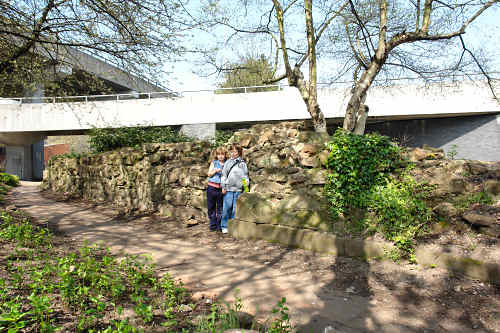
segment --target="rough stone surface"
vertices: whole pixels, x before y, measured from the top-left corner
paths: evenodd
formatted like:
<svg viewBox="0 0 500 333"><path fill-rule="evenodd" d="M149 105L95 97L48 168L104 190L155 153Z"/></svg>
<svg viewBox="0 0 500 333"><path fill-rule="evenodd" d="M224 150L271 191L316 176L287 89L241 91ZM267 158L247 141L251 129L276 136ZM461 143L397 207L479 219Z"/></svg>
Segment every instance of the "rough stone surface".
<svg viewBox="0 0 500 333"><path fill-rule="evenodd" d="M478 161L469 161L468 164L469 170L471 174L476 175L484 174L488 172L488 168L487 165Z"/></svg>
<svg viewBox="0 0 500 333"><path fill-rule="evenodd" d="M165 216L178 218L186 222L196 218L206 218L206 193L207 172L212 148L208 142L187 142L172 144L147 144L138 149L126 148L116 151L82 157L51 160L47 168L44 187L56 192L66 192L72 196L102 202L110 202L122 207L125 212L140 211L148 212L157 211ZM328 216L319 210L323 208L315 204L312 208L289 207L287 211L275 211L276 207L284 205L290 197L297 203L303 201L313 204L322 200L322 194L316 189L323 186L326 180L326 171L320 167L320 153L323 159L328 157L323 147L329 136L308 131L304 122L284 122L277 124L258 124L249 129L236 132L227 144L238 142L245 148L244 157L249 167L251 182L251 192L248 197L243 196L238 202L240 219L261 223L265 222L321 230L328 230Z"/></svg>
<svg viewBox="0 0 500 333"><path fill-rule="evenodd" d="M427 155L427 152L423 149L419 148L415 148L417 149L414 149L410 156L410 160L417 162L417 161L421 161L425 159Z"/></svg>
<svg viewBox="0 0 500 333"><path fill-rule="evenodd" d="M466 257L462 257L447 253L442 249L423 246L416 248L415 255L416 259L419 264L429 267L444 267L452 271L455 271L470 277L484 281L491 281L493 282L500 281L500 267L498 264L490 263L484 263L480 261Z"/></svg>
<svg viewBox="0 0 500 333"><path fill-rule="evenodd" d="M228 222L229 233L236 238L245 239L263 239L274 242L293 247L297 247L316 252L364 258L380 258L385 256L394 247L391 243L366 239L346 239L330 233L312 230L293 228L287 226L262 224L235 219Z"/></svg>
<svg viewBox="0 0 500 333"><path fill-rule="evenodd" d="M488 227L492 226L497 223L496 222L496 218L492 216L489 215L479 214L472 212L468 212L463 214L463 218L470 223L476 225L484 226Z"/></svg>
<svg viewBox="0 0 500 333"><path fill-rule="evenodd" d="M234 237L262 239L321 252L346 254L359 257L375 257L383 255L379 249L384 248L385 244L371 246L366 240L345 242L334 235L343 222L332 220L322 189L327 180L327 171L323 166L329 156L324 144L330 139L326 134L311 132L305 122L285 122L276 124L259 124L247 129L235 132L227 144L238 142L245 148L243 156L249 166L251 192L242 194L238 201L236 214L238 221L229 230ZM77 158L56 159L49 162L44 183L45 188L76 197L82 197L94 201L115 203L123 212L158 212L167 217L183 221L185 226L193 225L197 219L207 219L206 204L206 173L210 162L212 146L206 142L186 142L171 144L148 144L139 149L126 148L116 151ZM494 196L500 192L500 163L462 160L446 160L442 150L430 147L407 149L407 155L417 166L411 171L416 179L435 186L432 195L435 214L448 218L456 218L457 211L453 204L442 201L484 189ZM495 234L497 229L492 227L494 217L464 215L469 222L482 225L488 234ZM485 180L484 186L477 183Z"/></svg>
<svg viewBox="0 0 500 333"><path fill-rule="evenodd" d="M488 193L494 196L495 196L500 194L500 180L494 179L488 179L484 184L484 190Z"/></svg>
<svg viewBox="0 0 500 333"><path fill-rule="evenodd" d="M434 207L433 210L436 214L442 217L448 218L453 217L457 215L457 209L451 203L447 202L443 202Z"/></svg>

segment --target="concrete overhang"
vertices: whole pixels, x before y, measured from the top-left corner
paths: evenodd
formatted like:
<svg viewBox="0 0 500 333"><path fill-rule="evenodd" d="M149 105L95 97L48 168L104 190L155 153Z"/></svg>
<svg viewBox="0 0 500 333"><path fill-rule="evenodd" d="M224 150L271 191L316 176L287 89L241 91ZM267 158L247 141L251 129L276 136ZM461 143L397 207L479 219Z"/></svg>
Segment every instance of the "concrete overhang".
<svg viewBox="0 0 500 333"><path fill-rule="evenodd" d="M22 146L32 144L43 140L47 135L43 132L13 132L11 133L0 133L0 144L11 146Z"/></svg>
<svg viewBox="0 0 500 333"><path fill-rule="evenodd" d="M291 88L281 91L276 91L241 94L210 94L176 98L160 98L94 102L16 104L0 105L0 133L15 132L50 132L87 130L96 127L169 126L210 123L225 124L249 124L253 122L262 122L307 119L311 118L297 89ZM490 97L490 93L484 85L476 82L431 89L413 86L372 89L366 102L370 106L369 121L441 118L491 114L500 114L500 105ZM319 103L325 116L331 122L339 122L343 119L349 96L349 89L319 89L318 94Z"/></svg>
<svg viewBox="0 0 500 333"><path fill-rule="evenodd" d="M57 52L48 50L39 46L34 49L41 54L58 60L58 62L86 72L126 88L132 91L141 92L159 92L167 90L139 77L131 74L117 67L95 57L73 48L65 46L58 48Z"/></svg>
<svg viewBox="0 0 500 333"><path fill-rule="evenodd" d="M113 83L131 91L142 92L163 92L167 90L158 84L149 82L142 78L132 74L92 55L88 54L73 47L60 45L46 44L36 43L32 50L32 52L47 58L54 62L55 72L63 75L70 74L73 68L81 70ZM11 36L12 43L17 44L22 43L21 37Z"/></svg>

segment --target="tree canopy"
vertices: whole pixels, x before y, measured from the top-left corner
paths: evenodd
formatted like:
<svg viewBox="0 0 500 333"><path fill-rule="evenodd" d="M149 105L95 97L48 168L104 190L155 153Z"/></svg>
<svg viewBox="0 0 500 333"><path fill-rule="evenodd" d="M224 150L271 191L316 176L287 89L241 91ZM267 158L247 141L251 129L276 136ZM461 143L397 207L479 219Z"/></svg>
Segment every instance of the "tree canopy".
<svg viewBox="0 0 500 333"><path fill-rule="evenodd" d="M27 66L28 70L18 79L35 80L37 75L43 77L43 71L49 67L69 65L78 68L78 60L82 61L81 68L86 66L83 60L72 51L77 50L96 57L125 71L153 83L160 81L164 70L164 63L176 57L186 50L180 45L187 36L187 32L197 24L184 10L184 0L143 0L139 1L103 0L87 0L83 1L67 0L21 0L19 1L0 1L0 75L4 75L20 70L20 65ZM25 84L30 82L19 82Z"/></svg>
<svg viewBox="0 0 500 333"><path fill-rule="evenodd" d="M286 79L290 85L298 89L311 116L316 131L326 132L326 122L317 98L318 75L332 79L353 80L349 102L346 108L345 129L357 133L364 133L368 107L365 102L367 92L377 79L390 80L415 75L426 81L435 80L436 76L443 79L472 70L487 75L488 57L481 57L481 51L467 45L464 36L472 24L487 11L498 9L498 0L469 0L465 1L447 0L347 0L343 1L329 0L317 0L227 1L221 0L213 3L208 12L213 18L214 24L224 27L227 35L219 47L232 48L249 40L268 49L269 54L274 54L274 66L280 70L273 81ZM320 61L329 66L318 67ZM225 59L216 59L223 63Z"/></svg>
<svg viewBox="0 0 500 333"><path fill-rule="evenodd" d="M277 90L277 86L265 87L261 87L267 84L265 83L274 80L274 69L266 57L262 54L259 56L255 56L249 55L242 57L239 63L230 64L228 71L224 71L224 81L218 86L221 88L253 87L245 90L249 92L268 91ZM226 89L222 90L218 90L217 93L230 93L243 92L243 89Z"/></svg>

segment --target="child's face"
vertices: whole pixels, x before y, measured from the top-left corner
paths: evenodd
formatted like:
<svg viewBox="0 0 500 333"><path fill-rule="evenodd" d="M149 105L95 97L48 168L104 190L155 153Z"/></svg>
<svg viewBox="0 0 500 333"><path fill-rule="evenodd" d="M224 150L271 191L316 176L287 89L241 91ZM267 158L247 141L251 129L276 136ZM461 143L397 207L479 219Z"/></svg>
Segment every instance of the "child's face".
<svg viewBox="0 0 500 333"><path fill-rule="evenodd" d="M225 159L225 154L223 153L218 153L217 155L217 159L220 161L224 161Z"/></svg>
<svg viewBox="0 0 500 333"><path fill-rule="evenodd" d="M238 150L234 149L235 150L231 150L230 153L231 158L234 159L238 157L239 157L239 155Z"/></svg>

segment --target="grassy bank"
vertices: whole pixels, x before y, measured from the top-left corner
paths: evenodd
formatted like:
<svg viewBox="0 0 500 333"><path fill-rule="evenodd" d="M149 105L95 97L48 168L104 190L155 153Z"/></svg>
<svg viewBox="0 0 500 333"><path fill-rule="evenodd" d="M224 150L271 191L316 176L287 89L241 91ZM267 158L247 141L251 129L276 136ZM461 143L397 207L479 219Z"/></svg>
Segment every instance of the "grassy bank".
<svg viewBox="0 0 500 333"><path fill-rule="evenodd" d="M45 227L36 225L21 212L0 210L0 332L53 332L58 331L89 332L221 332L230 328L252 328L267 332L286 332L291 331L284 300L277 305L272 319L265 326L250 320L240 312L242 307L240 298L233 304L220 304L210 299L194 300L183 284L167 274L159 275L149 256L129 256L118 258L112 255L108 249L96 245L77 247L63 235L54 234Z"/></svg>

